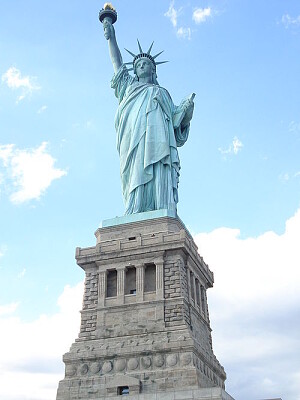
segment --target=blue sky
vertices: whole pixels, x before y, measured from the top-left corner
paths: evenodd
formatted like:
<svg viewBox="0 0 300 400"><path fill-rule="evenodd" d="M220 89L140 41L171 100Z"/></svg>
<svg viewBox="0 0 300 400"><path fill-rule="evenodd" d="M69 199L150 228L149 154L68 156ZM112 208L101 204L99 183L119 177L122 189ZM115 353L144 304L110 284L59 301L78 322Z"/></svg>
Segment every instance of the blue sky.
<svg viewBox="0 0 300 400"><path fill-rule="evenodd" d="M147 49L154 39L153 53L165 50L159 59L171 61L158 67L158 82L169 90L176 104L192 92L196 93L194 114L189 140L179 151L182 167L180 180L178 213L195 238L201 253L215 274L215 286L208 294L215 352L228 374L226 390L237 399L249 400L277 397L287 400L300 399L299 325L300 277L299 243L300 239L300 1L217 0L207 1L119 1L114 2L119 18L115 26L120 48L137 49L136 38ZM45 400L54 399L58 381L64 375L61 357L77 336L83 274L74 261L75 248L95 245L94 232L103 220L123 214L118 157L115 145L114 119L117 103L110 85L112 70L106 42L98 18L100 2L15 0L0 3L0 359L0 400ZM124 61L131 61L130 56L123 51Z"/></svg>

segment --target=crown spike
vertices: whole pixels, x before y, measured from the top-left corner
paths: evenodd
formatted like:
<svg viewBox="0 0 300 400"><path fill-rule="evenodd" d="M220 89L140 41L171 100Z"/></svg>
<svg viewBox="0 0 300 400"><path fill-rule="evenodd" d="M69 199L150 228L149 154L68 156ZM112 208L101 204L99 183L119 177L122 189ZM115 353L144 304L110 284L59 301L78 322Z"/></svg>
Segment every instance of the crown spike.
<svg viewBox="0 0 300 400"><path fill-rule="evenodd" d="M130 51L128 49L124 48L128 53L134 57L136 57L136 55Z"/></svg>
<svg viewBox="0 0 300 400"><path fill-rule="evenodd" d="M160 55L162 54L164 50L160 52L151 58L155 59Z"/></svg>
<svg viewBox="0 0 300 400"><path fill-rule="evenodd" d="M148 55L152 54L151 53L152 47L154 43L154 41L153 41L148 51L147 52Z"/></svg>
<svg viewBox="0 0 300 400"><path fill-rule="evenodd" d="M138 39L137 40L140 53L144 53L143 52L142 48Z"/></svg>
<svg viewBox="0 0 300 400"><path fill-rule="evenodd" d="M161 62L156 62L156 65L163 64L163 63L167 63L170 61L159 61Z"/></svg>
<svg viewBox="0 0 300 400"><path fill-rule="evenodd" d="M125 63L123 64L125 65L133 65L133 62L127 62Z"/></svg>

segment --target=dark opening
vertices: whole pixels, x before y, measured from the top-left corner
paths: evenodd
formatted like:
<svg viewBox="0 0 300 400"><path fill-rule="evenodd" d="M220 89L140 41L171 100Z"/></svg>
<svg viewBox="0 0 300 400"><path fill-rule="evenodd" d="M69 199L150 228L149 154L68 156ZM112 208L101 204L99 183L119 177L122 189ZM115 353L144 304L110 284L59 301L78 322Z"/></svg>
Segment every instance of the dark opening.
<svg viewBox="0 0 300 400"><path fill-rule="evenodd" d="M107 287L106 296L109 297L113 297L117 296L117 271L115 270L109 270L107 273Z"/></svg>
<svg viewBox="0 0 300 400"><path fill-rule="evenodd" d="M118 395L129 395L129 387L127 386L121 386L123 387L118 387Z"/></svg>
<svg viewBox="0 0 300 400"><path fill-rule="evenodd" d="M193 274L190 270L190 278L191 292L191 296L194 301L195 299L194 284Z"/></svg>
<svg viewBox="0 0 300 400"><path fill-rule="evenodd" d="M147 292L156 291L156 266L153 264L149 264L151 265L146 265L145 270L144 287L144 291Z"/></svg>
<svg viewBox="0 0 300 400"><path fill-rule="evenodd" d="M201 293L201 305L203 313L205 313L205 290L203 286L201 284L201 289L200 287Z"/></svg>
<svg viewBox="0 0 300 400"><path fill-rule="evenodd" d="M196 286L196 300L198 305L200 305L200 284L198 279L196 278L195 282Z"/></svg>
<svg viewBox="0 0 300 400"><path fill-rule="evenodd" d="M136 239L136 237L134 235L133 237L129 237L128 240L131 241Z"/></svg>
<svg viewBox="0 0 300 400"><path fill-rule="evenodd" d="M134 267L129 267L126 269L125 284L125 294L136 294L133 292L136 292L136 268Z"/></svg>

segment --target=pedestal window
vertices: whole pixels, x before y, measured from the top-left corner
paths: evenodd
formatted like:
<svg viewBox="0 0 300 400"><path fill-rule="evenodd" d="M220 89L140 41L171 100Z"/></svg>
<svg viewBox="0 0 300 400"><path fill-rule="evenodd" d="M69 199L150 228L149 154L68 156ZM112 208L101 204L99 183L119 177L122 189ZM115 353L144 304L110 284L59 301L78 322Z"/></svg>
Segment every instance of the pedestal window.
<svg viewBox="0 0 300 400"><path fill-rule="evenodd" d="M136 294L136 268L134 267L129 267L126 269L125 278L125 295L130 294Z"/></svg>
<svg viewBox="0 0 300 400"><path fill-rule="evenodd" d="M106 293L106 297L113 297L117 296L117 271L115 270L108 270L107 273L107 284Z"/></svg>
<svg viewBox="0 0 300 400"><path fill-rule="evenodd" d="M154 264L150 264L145 266L145 270L144 287L144 292L149 292L156 291L156 267Z"/></svg>

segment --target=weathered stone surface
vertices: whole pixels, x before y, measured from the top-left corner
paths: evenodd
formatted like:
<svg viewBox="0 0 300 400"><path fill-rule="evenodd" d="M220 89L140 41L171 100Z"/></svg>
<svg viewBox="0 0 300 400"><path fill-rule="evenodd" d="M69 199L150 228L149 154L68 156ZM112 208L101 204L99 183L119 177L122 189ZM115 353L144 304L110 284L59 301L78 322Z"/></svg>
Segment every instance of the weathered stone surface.
<svg viewBox="0 0 300 400"><path fill-rule="evenodd" d="M123 387L129 388L129 399L202 399L231 400L224 390L225 372L213 353L206 292L213 284L213 274L198 253L197 248L191 236L179 219L167 217L102 228L96 231L97 243L95 247L76 250L77 264L86 271L86 275L80 333L68 352L62 357L66 366L65 377L59 384L57 400L97 399L98 400L119 398ZM107 289L107 275L110 279L109 285L116 288L110 295ZM110 271L117 271L113 275Z"/></svg>

